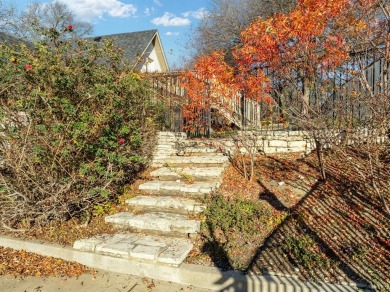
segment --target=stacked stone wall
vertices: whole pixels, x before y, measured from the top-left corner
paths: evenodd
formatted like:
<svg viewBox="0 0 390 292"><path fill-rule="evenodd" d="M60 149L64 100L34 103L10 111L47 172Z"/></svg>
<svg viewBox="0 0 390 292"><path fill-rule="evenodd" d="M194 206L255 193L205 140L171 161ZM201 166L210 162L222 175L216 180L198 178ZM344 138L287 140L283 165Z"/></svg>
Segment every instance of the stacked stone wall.
<svg viewBox="0 0 390 292"><path fill-rule="evenodd" d="M228 155L232 155L239 150L242 153L248 152L249 148L253 153L260 154L289 153L309 153L315 149L315 143L308 133L304 131L275 131L266 133L248 132L244 132L245 139L241 139L238 135L236 139L230 138L213 138L207 139L203 138L193 139L187 139L185 133L160 132L158 138L158 142L156 147L155 156L169 156L182 155L186 153L186 148L191 148L195 147L200 148L216 148L221 153ZM363 130L361 133L355 134L348 138L348 144L368 142L367 138L373 136ZM343 133L338 133L328 136L332 137L333 143L340 143L344 140ZM387 136L379 135L373 143L383 143L388 140ZM324 147L327 148L330 144L323 140ZM245 141L246 146L241 141Z"/></svg>

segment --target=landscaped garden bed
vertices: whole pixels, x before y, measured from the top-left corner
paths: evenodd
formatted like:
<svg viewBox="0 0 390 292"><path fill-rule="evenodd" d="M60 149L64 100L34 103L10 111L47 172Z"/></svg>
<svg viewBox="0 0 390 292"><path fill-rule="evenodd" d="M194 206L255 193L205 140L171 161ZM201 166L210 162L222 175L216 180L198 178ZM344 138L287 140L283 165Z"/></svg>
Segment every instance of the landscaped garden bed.
<svg viewBox="0 0 390 292"><path fill-rule="evenodd" d="M42 277L51 276L78 276L87 273L93 273L94 271L78 263L65 261L61 259L50 257L41 256L33 253L22 251L12 250L14 249L0 247L0 275L30 276Z"/></svg>
<svg viewBox="0 0 390 292"><path fill-rule="evenodd" d="M231 165L226 170L223 183L217 193L205 199L209 209L199 217L202 221L202 232L195 241L196 246L187 259L188 263L217 266L223 269L236 269L255 274L280 274L292 276L307 280L338 282L353 282L375 287L384 290L390 286L390 279L387 272L390 265L389 236L389 218L381 209L379 202L373 196L359 188L359 182L352 172L342 163L330 157L327 161L329 180L325 182L320 182L314 154L304 158L301 154L281 154L277 155L260 156L256 160L256 171L254 179L250 182L243 180L241 174ZM130 185L125 194L102 210L96 210L87 225L80 219L74 219L61 223L53 223L41 228L33 229L26 233L16 233L25 238L38 238L46 241L70 245L77 239L115 231L104 220L103 214L112 213L126 209L124 199L133 195L136 188ZM58 267L52 265L52 272L56 275ZM17 261L25 266L29 263ZM14 259L18 255L13 253Z"/></svg>
<svg viewBox="0 0 390 292"><path fill-rule="evenodd" d="M329 180L325 182L320 182L314 154L302 159L298 154L260 156L256 161L256 175L252 182L243 183L239 173L232 166L227 170L224 182L217 195L208 199L211 208L206 211L201 235L196 248L187 262L214 265L227 269L236 268L248 273L261 274L281 274L294 276L306 280L341 282L353 282L368 286L375 286L381 289L389 289L390 279L387 271L390 266L389 234L389 218L373 194L362 188L362 183L346 165L330 155L327 161ZM382 191L389 196L389 188Z"/></svg>

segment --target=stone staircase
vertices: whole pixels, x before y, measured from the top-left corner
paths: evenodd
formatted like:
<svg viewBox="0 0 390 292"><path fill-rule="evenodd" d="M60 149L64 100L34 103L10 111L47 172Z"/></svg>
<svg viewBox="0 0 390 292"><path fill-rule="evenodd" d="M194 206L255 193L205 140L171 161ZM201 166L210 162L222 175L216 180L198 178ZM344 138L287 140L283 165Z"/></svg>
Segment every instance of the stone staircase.
<svg viewBox="0 0 390 292"><path fill-rule="evenodd" d="M221 182L224 170L228 163L228 157L223 154L220 149L204 142L187 140L185 133L158 132L156 149L152 163L152 167L157 168L149 173L153 179L139 185L142 194L127 200L129 212L119 213L106 217L105 221L114 224L119 231L113 235L101 235L86 239L77 240L73 247L81 251L90 252L129 259L129 263L133 261L144 261L179 266L185 259L193 247L191 238L200 231L200 222L194 218L206 208L200 201L206 195L211 193L217 189Z"/></svg>

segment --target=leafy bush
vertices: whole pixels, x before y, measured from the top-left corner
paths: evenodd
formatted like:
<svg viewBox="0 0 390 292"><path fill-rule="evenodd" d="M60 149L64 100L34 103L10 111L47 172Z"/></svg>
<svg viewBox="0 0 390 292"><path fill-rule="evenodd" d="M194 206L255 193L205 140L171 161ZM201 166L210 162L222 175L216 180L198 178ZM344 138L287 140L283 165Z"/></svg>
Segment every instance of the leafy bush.
<svg viewBox="0 0 390 292"><path fill-rule="evenodd" d="M221 230L225 235L234 230L238 230L245 233L254 234L260 228L259 223L267 225L270 214L270 210L259 204L254 202L237 199L230 201L226 200L222 195L216 194L209 201L208 208L204 211L207 218L207 223L209 228L214 234L216 230Z"/></svg>
<svg viewBox="0 0 390 292"><path fill-rule="evenodd" d="M289 255L297 264L301 265L311 273L315 268L322 268L330 266L330 260L323 256L318 245L314 239L307 234L301 234L295 237L291 236L287 236L284 248Z"/></svg>
<svg viewBox="0 0 390 292"><path fill-rule="evenodd" d="M148 99L148 84L128 68L122 58L120 49L114 47L111 42L97 43L81 39L63 38L63 34L72 34L72 30L65 27L63 33L52 30L46 31L43 40L28 46L22 44L12 46L0 44L0 124L0 153L2 161L0 176L0 208L3 225L12 229L18 227L22 221L26 225L45 223L51 220L65 220L86 211L90 212L97 204L103 204L118 193L119 187L132 180L135 174L144 167L151 150L154 128L154 122L159 106ZM61 41L48 42L44 40L56 40L61 36Z"/></svg>
<svg viewBox="0 0 390 292"><path fill-rule="evenodd" d="M261 244L261 238L271 231L274 224L271 219L273 214L271 209L260 201L247 200L236 198L229 200L222 195L217 193L207 200L207 208L204 212L205 219L201 227L201 234L205 241L203 251L209 254L213 261L219 268L229 270L231 269L246 270L254 255L257 244Z"/></svg>

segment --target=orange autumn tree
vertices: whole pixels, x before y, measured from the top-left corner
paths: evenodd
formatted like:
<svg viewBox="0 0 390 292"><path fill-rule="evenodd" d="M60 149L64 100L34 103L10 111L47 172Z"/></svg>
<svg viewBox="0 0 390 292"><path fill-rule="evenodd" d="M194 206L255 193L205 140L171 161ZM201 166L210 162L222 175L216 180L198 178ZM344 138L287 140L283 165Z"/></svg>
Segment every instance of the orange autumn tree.
<svg viewBox="0 0 390 292"><path fill-rule="evenodd" d="M206 121L205 116L210 118L211 104L219 103L218 98L219 95L228 96L230 95L230 91L224 84L232 83L234 73L231 67L226 64L223 59L224 57L223 53L219 52L215 52L210 55L202 56L194 63L194 70L185 72L182 77L184 86L188 99L187 103L183 109L183 116L186 122L185 127L185 131L205 132L209 131L210 120Z"/></svg>
<svg viewBox="0 0 390 292"><path fill-rule="evenodd" d="M194 71L185 73L185 85L189 98L189 102L184 111L184 117L188 120L188 128L198 128L203 126L200 117L211 103L220 103L221 97L233 99L238 97L237 92L251 100L273 102L268 92L289 86L299 94L303 105L302 112L307 113L308 109L310 92L317 80L317 74L331 71L345 61L348 55L348 48L345 44L345 36L338 30L332 29L336 24L340 25L345 13L352 2L348 0L301 0L289 14L278 14L266 20L259 18L243 31L240 45L233 50L233 66L227 64L224 60L225 56L222 52L215 52L208 56L200 57L195 64ZM267 76L264 69L272 73Z"/></svg>
<svg viewBox="0 0 390 292"><path fill-rule="evenodd" d="M360 32L366 25L359 13L354 13L355 8L370 5L376 0L300 0L295 8L289 14L277 14L265 20L259 18L242 32L240 43L233 51L233 65L229 65L224 61L225 57L221 52L200 58L196 63L194 72L187 73L186 87L190 102L184 111L184 116L190 120L199 116L199 109L203 109L219 102L220 98L229 99L236 99L238 92L248 100L273 102L270 93L277 96L279 101L288 103L294 117L301 127L311 132L316 144L317 152L322 175L325 180L324 166L321 151L326 118L323 114L324 104L328 106L324 100L330 97L332 77L339 66L348 63L350 48L345 41L350 39L352 33ZM199 127L201 123L201 118L191 124Z"/></svg>
<svg viewBox="0 0 390 292"><path fill-rule="evenodd" d="M183 115L186 121L185 130L191 132L208 132L210 125L210 121L206 115L211 113L211 108L219 111L220 115L228 119L227 116L233 117L233 103L240 103L242 98L254 100L258 102L264 100L268 103L272 103L273 101L269 94L269 79L263 71L255 72L254 66L248 66L247 70L242 70L238 71L236 67L230 65L225 62L225 55L221 52L214 52L213 54L201 57L194 63L194 70L185 72L183 76L183 84L186 89L188 100L186 105L183 109ZM239 142L238 148L245 148L247 151L241 155L240 159L236 159L245 178L250 180L253 176L254 170L254 154L252 144L257 142L252 139L250 143L245 143L242 138L245 136L235 137L235 141ZM248 154L250 158L249 167L246 164L246 157ZM242 121L234 120L237 125Z"/></svg>
<svg viewBox="0 0 390 292"><path fill-rule="evenodd" d="M316 144L317 154L323 180L326 178L321 142L325 139L318 133L325 128L319 123L318 119L321 115L322 103L317 101L318 96L314 96L317 108L311 107L311 97L315 91L323 91L328 86L330 73L336 68L345 62L348 57L349 48L345 45L345 38L342 31L335 28L341 23L347 26L349 25L342 20L352 2L348 0L301 0L289 14L278 14L266 20L258 19L242 32L241 45L234 53L239 68L243 71L247 70L248 65L255 64L260 68L267 69L272 79L271 87L274 94L278 96L280 103L287 103L290 111L299 125L310 132ZM318 126L322 127L317 132Z"/></svg>
<svg viewBox="0 0 390 292"><path fill-rule="evenodd" d="M326 178L322 147L335 137L329 129L341 131L336 126L345 128L346 124L340 125L340 117L335 121L334 112L339 111L342 115L345 108L335 109L335 103L330 101L334 98L336 89L333 83L335 74L343 74L346 81L346 74L340 71L340 66L348 66L350 50L357 44L350 41L352 37L366 31L368 24L363 17L367 14L365 8L375 6L376 0L361 1L357 0L301 0L293 11L288 14L280 14L266 20L258 19L242 32L242 46L235 52L237 61L240 67L246 68L251 63L267 69L272 77L272 89L282 102L288 103L289 113L300 127L308 131L315 143L322 179ZM339 106L345 106L345 102Z"/></svg>
<svg viewBox="0 0 390 292"><path fill-rule="evenodd" d="M344 36L338 31L332 29L332 25L342 17L350 2L349 0L301 0L293 11L288 14L279 14L266 20L258 19L242 32L242 45L235 53L240 68L246 69L248 65L256 63L270 71L276 84L282 87L291 86L300 96L303 104L302 112L307 113L308 109L310 92L317 81L317 75L325 71L329 71L340 65L348 57L348 49L345 45Z"/></svg>
<svg viewBox="0 0 390 292"><path fill-rule="evenodd" d="M183 115L186 120L185 130L190 131L207 131L209 121L205 117L206 112L213 108L218 110L226 115L233 115L233 110L232 102L240 102L242 95L247 99L251 99L259 102L264 100L268 103L274 102L269 94L269 79L263 71L259 71L254 74L253 66L249 66L245 69L230 65L225 60L225 54L222 52L214 52L210 55L202 56L194 63L194 70L188 70L182 75L183 85L186 90L188 98L187 103L183 109Z"/></svg>

